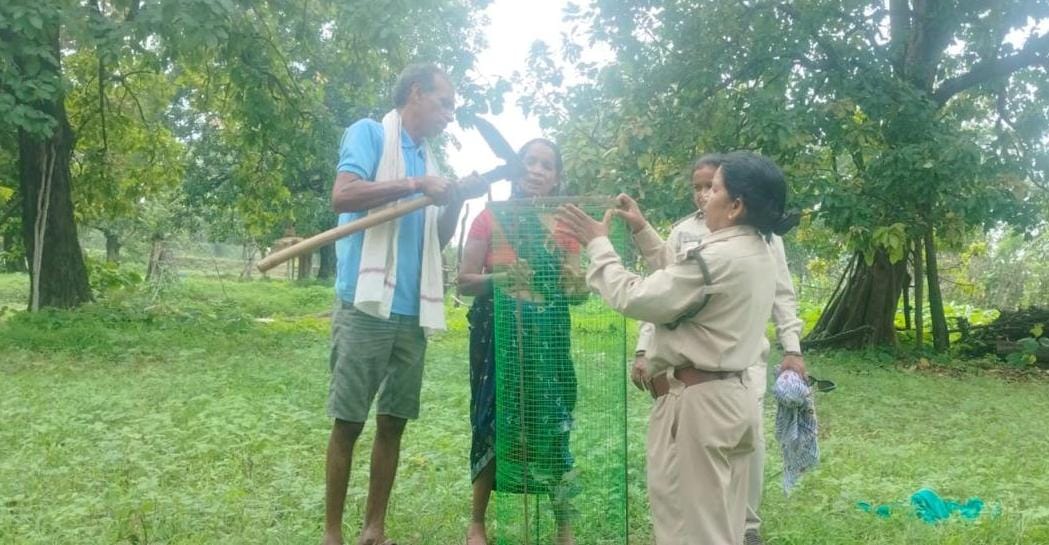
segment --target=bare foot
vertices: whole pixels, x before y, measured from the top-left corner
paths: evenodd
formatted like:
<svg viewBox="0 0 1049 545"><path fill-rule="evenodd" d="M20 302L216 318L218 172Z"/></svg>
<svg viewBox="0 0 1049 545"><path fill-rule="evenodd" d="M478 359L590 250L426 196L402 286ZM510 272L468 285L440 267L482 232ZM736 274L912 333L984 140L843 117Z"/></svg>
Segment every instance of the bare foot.
<svg viewBox="0 0 1049 545"><path fill-rule="evenodd" d="M383 545L389 542L388 541L383 531L374 531L365 529L358 540L356 545Z"/></svg>
<svg viewBox="0 0 1049 545"><path fill-rule="evenodd" d="M343 545L342 535L337 533L328 533L326 532L322 541L322 545Z"/></svg>
<svg viewBox="0 0 1049 545"><path fill-rule="evenodd" d="M466 545L488 545L486 531L484 523L472 522L469 528L467 536Z"/></svg>

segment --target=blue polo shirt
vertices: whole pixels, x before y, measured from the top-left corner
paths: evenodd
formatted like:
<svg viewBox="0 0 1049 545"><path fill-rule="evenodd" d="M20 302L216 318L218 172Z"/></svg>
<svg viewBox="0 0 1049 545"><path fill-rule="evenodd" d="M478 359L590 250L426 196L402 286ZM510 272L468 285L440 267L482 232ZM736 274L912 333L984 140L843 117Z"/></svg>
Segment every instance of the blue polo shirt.
<svg viewBox="0 0 1049 545"><path fill-rule="evenodd" d="M393 221L399 221L396 285L391 313L418 317L425 214L425 207ZM345 130L340 143L338 171L352 173L369 182L374 181L384 142L384 129L380 123L371 119L361 119ZM337 266L336 283L336 292L343 301L350 303L354 301L364 235L363 230L336 241ZM424 145L416 145L406 131L402 129L400 138L406 176L422 176L426 174ZM364 216L363 211L339 214L337 224L341 225Z"/></svg>

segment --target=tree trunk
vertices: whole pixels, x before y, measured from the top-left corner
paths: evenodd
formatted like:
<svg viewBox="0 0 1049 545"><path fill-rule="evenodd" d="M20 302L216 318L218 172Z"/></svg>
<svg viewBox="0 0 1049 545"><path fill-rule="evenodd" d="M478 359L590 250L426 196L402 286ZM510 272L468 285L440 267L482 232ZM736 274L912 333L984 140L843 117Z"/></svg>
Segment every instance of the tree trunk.
<svg viewBox="0 0 1049 545"><path fill-rule="evenodd" d="M313 253L307 253L302 255L298 259L298 266L296 280L307 280L311 278L312 272L312 261Z"/></svg>
<svg viewBox="0 0 1049 545"><path fill-rule="evenodd" d="M147 266L146 279L148 281L162 278L162 270L165 253L165 246L163 238L155 235L152 240L152 245L150 255Z"/></svg>
<svg viewBox="0 0 1049 545"><path fill-rule="evenodd" d="M877 345L896 346L897 340L894 322L896 309L903 288L906 269L905 260L892 265L884 251L878 251L872 264L868 266L861 253L855 254L845 272L842 279L816 325L805 340L806 346L812 348L834 347L843 348L858 348Z"/></svg>
<svg viewBox="0 0 1049 545"><path fill-rule="evenodd" d="M905 271L903 282L904 287L902 291L904 311L904 330L909 331L912 329L912 313L913 309L911 305L910 293L911 289L911 275Z"/></svg>
<svg viewBox="0 0 1049 545"><path fill-rule="evenodd" d="M317 279L331 279L335 277L336 271L336 257L334 244L330 244L320 248L319 255L319 269L317 275Z"/></svg>
<svg viewBox="0 0 1049 545"><path fill-rule="evenodd" d="M915 344L916 350L920 352L924 349L924 287L925 277L923 273L923 244L921 239L914 240L913 261L915 284Z"/></svg>
<svg viewBox="0 0 1049 545"><path fill-rule="evenodd" d="M120 251L122 246L118 234L108 230L104 230L103 233L105 237L106 251L106 260L110 263L119 263L120 259Z"/></svg>
<svg viewBox="0 0 1049 545"><path fill-rule="evenodd" d="M71 155L71 137L64 110L60 105L62 122L54 135L46 141L20 130L20 166L21 190L26 197L23 201L23 237L30 268L31 288L29 308L34 311L46 307L73 308L92 300L83 254L79 243L71 196L69 162Z"/></svg>
<svg viewBox="0 0 1049 545"><path fill-rule="evenodd" d="M30 104L34 108L50 115L57 123L51 135L43 136L20 129L18 134L20 190L22 197L22 226L24 244L29 264L31 283L29 307L33 311L45 307L73 308L92 300L92 296L74 217L70 183L70 164L74 138L64 106L64 94L60 89L47 99ZM55 59L60 59L59 22L55 19L42 32L43 42L38 45L48 48ZM59 65L37 63L40 71L52 71L60 82L61 70ZM16 57L15 61L20 67L27 60Z"/></svg>
<svg viewBox="0 0 1049 545"><path fill-rule="evenodd" d="M929 228L925 235L926 271L928 281L930 310L932 320L934 349L939 353L947 352L949 345L949 338L939 281L936 249L933 229Z"/></svg>
<svg viewBox="0 0 1049 545"><path fill-rule="evenodd" d="M241 272L239 278L241 280L251 280L255 267L256 258L258 254L258 247L254 240L243 243L242 258L244 261L244 267Z"/></svg>

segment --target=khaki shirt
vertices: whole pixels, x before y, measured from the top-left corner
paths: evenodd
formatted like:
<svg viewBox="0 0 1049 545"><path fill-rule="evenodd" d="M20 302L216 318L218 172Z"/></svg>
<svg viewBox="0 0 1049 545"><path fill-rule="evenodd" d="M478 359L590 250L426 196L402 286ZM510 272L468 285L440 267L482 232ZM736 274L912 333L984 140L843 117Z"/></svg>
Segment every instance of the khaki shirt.
<svg viewBox="0 0 1049 545"><path fill-rule="evenodd" d="M767 273L774 265L766 242L752 226L735 226L707 235L683 261L668 264L645 278L626 270L607 237L594 238L587 247L591 261L587 274L587 282L612 308L628 317L655 323L651 345L648 352L648 374L653 375L672 367L692 366L706 370L742 371L757 362L768 345L764 332L776 289L775 278ZM659 260L665 249L661 243L638 246L647 261ZM707 266L709 281L705 278L700 262ZM674 328L669 324L680 321Z"/></svg>
<svg viewBox="0 0 1049 545"><path fill-rule="evenodd" d="M775 263L776 279L776 290L772 312L772 319L776 327L779 344L786 351L800 352L800 339L803 328L803 321L797 317L797 305L790 272L788 268L782 239L774 235L769 246ZM688 251L696 247L709 232L702 218L697 214L692 214L675 223L665 243L664 257L662 263L648 262L650 268L663 268L666 264L684 259ZM651 343L653 324L643 321L639 326L639 333L636 351L647 351ZM634 237L639 247L643 245L664 244L652 227L648 226Z"/></svg>

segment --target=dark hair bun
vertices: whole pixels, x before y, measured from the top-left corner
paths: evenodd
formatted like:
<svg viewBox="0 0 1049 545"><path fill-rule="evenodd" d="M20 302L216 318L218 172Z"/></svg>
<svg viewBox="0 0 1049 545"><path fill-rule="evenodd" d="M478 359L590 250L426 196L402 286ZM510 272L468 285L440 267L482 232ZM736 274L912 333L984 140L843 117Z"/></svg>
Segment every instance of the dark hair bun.
<svg viewBox="0 0 1049 545"><path fill-rule="evenodd" d="M734 151L723 156L720 169L725 186L730 197L741 199L746 207L746 213L743 219L744 223L754 226L761 233L767 237L774 233L784 233L797 224L797 218L792 214L785 213L786 193L787 189L784 176L780 168L770 159L755 153L744 151Z"/></svg>
<svg viewBox="0 0 1049 545"><path fill-rule="evenodd" d="M799 225L801 216L800 212L796 210L787 210L772 227L772 232L778 236L782 236Z"/></svg>

